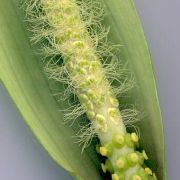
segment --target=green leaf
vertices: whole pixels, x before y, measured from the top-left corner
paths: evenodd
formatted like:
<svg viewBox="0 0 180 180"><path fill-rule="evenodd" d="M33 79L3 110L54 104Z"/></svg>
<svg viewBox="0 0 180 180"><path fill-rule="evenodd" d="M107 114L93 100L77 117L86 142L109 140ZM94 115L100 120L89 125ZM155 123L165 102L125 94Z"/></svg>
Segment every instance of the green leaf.
<svg viewBox="0 0 180 180"><path fill-rule="evenodd" d="M63 167L72 175L77 179L94 180L102 179L99 167L100 162L96 154L94 145L91 145L88 150L81 154L81 147L74 143L74 136L76 131L76 127L69 127L62 123L63 114L57 111L63 108L64 103L57 103L56 99L52 96L51 88L49 83L44 75L41 65L39 62L39 56L35 56L29 43L27 32L27 28L23 21L23 15L18 7L19 0L1 0L0 7L0 78L27 123L41 143L56 162ZM140 146L146 150L149 155L150 161L148 162L150 166L156 172L159 179L166 179L164 145L163 131L162 126L162 120L157 95L151 60L146 41L132 0L102 0L106 8L105 24L111 28L109 38L113 42L123 45L119 54L120 59L129 63L130 69L135 75L138 88L134 88L131 94L131 98L128 103L136 102L142 107L146 116L141 122L137 124L140 128L141 138Z"/></svg>

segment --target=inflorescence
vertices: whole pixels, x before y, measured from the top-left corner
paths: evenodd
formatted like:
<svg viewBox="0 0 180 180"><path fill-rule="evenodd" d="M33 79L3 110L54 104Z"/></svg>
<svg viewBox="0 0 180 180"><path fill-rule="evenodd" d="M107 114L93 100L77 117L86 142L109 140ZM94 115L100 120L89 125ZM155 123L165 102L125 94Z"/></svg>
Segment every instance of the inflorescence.
<svg viewBox="0 0 180 180"><path fill-rule="evenodd" d="M65 116L73 118L85 112L91 123L92 128L100 139L100 144L97 148L97 151L103 156L107 158L104 164L101 164L104 174L108 171L112 174L112 180L143 180L156 179L155 175L149 168L145 166L144 161L148 159L145 151L139 152L135 150L139 139L136 133L127 134L122 115L119 109L119 102L117 99L117 93L120 90L131 88L131 84L127 86L121 80L116 70L123 72L123 69L119 69L118 59L114 61L115 57L111 51L112 45L105 43L107 40L107 32L102 25L101 20L103 14L103 10L99 5L99 3L91 0L75 1L77 0L31 0L27 5L26 11L28 15L29 20L32 24L32 30L35 35L32 39L36 42L44 38L49 42L44 45L44 51L47 57L53 57L59 54L63 60L63 65L59 65L59 59L49 58L45 66L45 70L50 78L68 85L69 90L77 95L81 106L75 109L72 113ZM120 83L119 90L111 85L112 78ZM103 56L106 60L102 64Z"/></svg>

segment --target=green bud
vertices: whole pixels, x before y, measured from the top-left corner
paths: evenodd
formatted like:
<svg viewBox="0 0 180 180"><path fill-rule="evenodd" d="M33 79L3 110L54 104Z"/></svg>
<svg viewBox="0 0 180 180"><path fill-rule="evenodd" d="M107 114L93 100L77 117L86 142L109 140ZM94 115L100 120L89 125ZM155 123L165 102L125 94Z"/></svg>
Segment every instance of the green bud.
<svg viewBox="0 0 180 180"><path fill-rule="evenodd" d="M120 180L119 176L117 176L119 175L115 173L113 174L112 175L112 180Z"/></svg>
<svg viewBox="0 0 180 180"><path fill-rule="evenodd" d="M90 65L89 70L92 72L96 71L101 65L102 64L98 61L92 61Z"/></svg>
<svg viewBox="0 0 180 180"><path fill-rule="evenodd" d="M147 167L144 169L144 170L147 175L152 175L153 174L151 169Z"/></svg>
<svg viewBox="0 0 180 180"><path fill-rule="evenodd" d="M77 73L82 75L86 75L87 73L86 69L79 67L76 68Z"/></svg>
<svg viewBox="0 0 180 180"><path fill-rule="evenodd" d="M106 120L104 116L100 114L98 114L96 115L96 119L95 119L97 124L97 128L99 131L106 132L107 130L107 125Z"/></svg>
<svg viewBox="0 0 180 180"><path fill-rule="evenodd" d="M138 155L136 154L138 153L131 153L127 155L128 164L131 166L132 166L138 163L139 159Z"/></svg>
<svg viewBox="0 0 180 180"><path fill-rule="evenodd" d="M112 97L109 98L109 99L112 106L117 107L119 107L119 103L117 99Z"/></svg>
<svg viewBox="0 0 180 180"><path fill-rule="evenodd" d="M89 119L93 119L95 116L95 112L93 111L88 111L86 112Z"/></svg>
<svg viewBox="0 0 180 180"><path fill-rule="evenodd" d="M144 158L143 154L137 151L136 152L139 158L139 164L142 165L144 164Z"/></svg>
<svg viewBox="0 0 180 180"><path fill-rule="evenodd" d="M73 41L73 46L80 48L84 47L84 43L81 41L75 41L74 43Z"/></svg>
<svg viewBox="0 0 180 180"><path fill-rule="evenodd" d="M88 111L89 110L93 110L94 107L91 101L89 99L85 104L85 105Z"/></svg>
<svg viewBox="0 0 180 180"><path fill-rule="evenodd" d="M69 39L71 38L72 34L72 30L68 30L66 33L66 38Z"/></svg>
<svg viewBox="0 0 180 180"><path fill-rule="evenodd" d="M126 145L131 148L134 148L134 144L131 139L131 135L128 133L126 133L125 138Z"/></svg>
<svg viewBox="0 0 180 180"><path fill-rule="evenodd" d="M92 89L89 89L87 93L87 94L91 100L92 99L94 101L98 100L97 99L97 97L95 93Z"/></svg>
<svg viewBox="0 0 180 180"><path fill-rule="evenodd" d="M96 122L100 124L104 124L106 121L105 117L103 115L99 114L97 114L96 117Z"/></svg>
<svg viewBox="0 0 180 180"><path fill-rule="evenodd" d="M88 76L86 80L86 85L89 85L87 86L94 84L95 82L95 77L93 76Z"/></svg>
<svg viewBox="0 0 180 180"><path fill-rule="evenodd" d="M112 141L113 145L117 148L120 148L124 146L125 141L124 136L120 134L117 134L113 136Z"/></svg>
<svg viewBox="0 0 180 180"><path fill-rule="evenodd" d="M116 162L116 166L119 170L123 170L127 168L128 164L127 165L127 161L125 157L121 157L117 159Z"/></svg>
<svg viewBox="0 0 180 180"><path fill-rule="evenodd" d="M89 101L88 97L84 94L79 94L79 100L83 103L87 103Z"/></svg>
<svg viewBox="0 0 180 180"><path fill-rule="evenodd" d="M79 33L75 32L73 34L74 39L75 38L80 38L81 36Z"/></svg>
<svg viewBox="0 0 180 180"><path fill-rule="evenodd" d="M142 168L140 168L137 173L137 175L139 175L142 179L143 180L149 180L148 176L146 175L144 169Z"/></svg>
<svg viewBox="0 0 180 180"><path fill-rule="evenodd" d="M136 133L131 133L131 140L135 143L137 143L139 139Z"/></svg>
<svg viewBox="0 0 180 180"><path fill-rule="evenodd" d="M148 160L148 157L144 149L142 152L142 154L145 160Z"/></svg>
<svg viewBox="0 0 180 180"><path fill-rule="evenodd" d="M139 175L135 174L136 175L132 175L130 179L131 180L142 180L142 179Z"/></svg>
<svg viewBox="0 0 180 180"><path fill-rule="evenodd" d="M108 97L104 94L103 93L100 97L100 101L103 102L105 102L107 98Z"/></svg>
<svg viewBox="0 0 180 180"><path fill-rule="evenodd" d="M119 122L119 119L120 115L119 110L115 108L108 108L108 113L110 117L110 120L116 124L120 123Z"/></svg>
<svg viewBox="0 0 180 180"><path fill-rule="evenodd" d="M81 66L89 66L89 61L84 59L80 61L79 64Z"/></svg>
<svg viewBox="0 0 180 180"><path fill-rule="evenodd" d="M100 147L100 154L103 156L110 157L112 155L113 149L113 148L111 144L105 144L104 146Z"/></svg>

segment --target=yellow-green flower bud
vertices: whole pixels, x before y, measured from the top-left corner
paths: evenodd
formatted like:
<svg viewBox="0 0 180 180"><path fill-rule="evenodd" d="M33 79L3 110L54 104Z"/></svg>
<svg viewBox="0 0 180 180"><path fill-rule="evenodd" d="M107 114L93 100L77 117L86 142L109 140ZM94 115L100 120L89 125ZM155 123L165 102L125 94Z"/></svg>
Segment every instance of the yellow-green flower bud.
<svg viewBox="0 0 180 180"><path fill-rule="evenodd" d="M75 41L74 43L73 41L73 46L80 48L82 48L84 45L85 44L81 41Z"/></svg>
<svg viewBox="0 0 180 180"><path fill-rule="evenodd" d="M118 124L120 115L119 110L115 108L108 108L108 113L111 121L115 123L116 124Z"/></svg>
<svg viewBox="0 0 180 180"><path fill-rule="evenodd" d="M93 119L95 116L95 112L93 111L88 111L86 112L89 119Z"/></svg>
<svg viewBox="0 0 180 180"><path fill-rule="evenodd" d="M118 100L112 97L109 98L109 99L112 106L117 107L119 106L119 104Z"/></svg>
<svg viewBox="0 0 180 180"><path fill-rule="evenodd" d="M128 165L127 162L126 158L125 157L121 157L116 160L116 165L117 169L122 170L126 169Z"/></svg>
<svg viewBox="0 0 180 180"><path fill-rule="evenodd" d="M138 163L139 159L138 155L136 154L138 153L131 153L127 155L128 164L131 166L132 166Z"/></svg>
<svg viewBox="0 0 180 180"><path fill-rule="evenodd" d="M103 156L110 157L112 155L113 149L113 148L111 144L105 144L104 146L100 147L100 154Z"/></svg>
<svg viewBox="0 0 180 180"><path fill-rule="evenodd" d="M147 175L152 175L153 174L151 169L147 167L144 169L144 170Z"/></svg>
<svg viewBox="0 0 180 180"><path fill-rule="evenodd" d="M112 174L112 180L120 180L118 174L114 173L116 174Z"/></svg>
<svg viewBox="0 0 180 180"><path fill-rule="evenodd" d="M137 143L139 139L136 133L131 133L131 140L135 143Z"/></svg>
<svg viewBox="0 0 180 180"><path fill-rule="evenodd" d="M132 176L131 179L132 180L142 180L142 178L138 175L136 174Z"/></svg>
<svg viewBox="0 0 180 180"><path fill-rule="evenodd" d="M79 94L79 99L81 102L82 103L87 103L89 99L87 98L89 97L84 94Z"/></svg>
<svg viewBox="0 0 180 180"><path fill-rule="evenodd" d="M144 149L142 152L142 154L145 160L148 160L148 157Z"/></svg>
<svg viewBox="0 0 180 180"><path fill-rule="evenodd" d="M115 134L112 139L112 141L113 145L117 148L120 148L124 146L125 140L124 136L121 134Z"/></svg>
<svg viewBox="0 0 180 180"><path fill-rule="evenodd" d="M106 120L104 116L100 114L97 114L95 119L96 123L96 127L99 131L106 132L107 130L107 125Z"/></svg>
<svg viewBox="0 0 180 180"><path fill-rule="evenodd" d="M128 133L126 133L125 138L126 145L131 148L134 148L134 144L132 140L131 139L131 135Z"/></svg>

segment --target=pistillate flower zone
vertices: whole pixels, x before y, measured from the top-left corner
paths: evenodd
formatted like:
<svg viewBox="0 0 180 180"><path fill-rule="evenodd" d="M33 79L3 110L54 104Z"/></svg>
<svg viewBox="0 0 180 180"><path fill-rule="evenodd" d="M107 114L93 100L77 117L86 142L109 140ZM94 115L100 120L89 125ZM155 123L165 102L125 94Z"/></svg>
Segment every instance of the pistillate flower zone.
<svg viewBox="0 0 180 180"><path fill-rule="evenodd" d="M108 29L103 26L101 22L104 13L100 3L92 0L31 0L25 3L26 8L27 18L31 24L34 35L32 39L35 43L45 39L42 49L46 57L45 70L49 78L66 84L64 96L73 92L78 97L79 103L72 111L71 113L65 114L65 118L74 120L80 115L85 113L90 121L90 125L83 135L79 136L86 139L79 140L84 142L83 150L87 145L86 136L94 134L98 136L100 143L97 147L97 152L106 158L105 162L101 164L102 170L105 174L108 170L111 174L112 180L143 180L156 179L155 174L144 163L148 158L144 150L141 152L135 150L139 139L137 133L127 133L125 125L129 123L123 119L123 113L119 109L119 103L117 98L118 94L129 89L133 86L133 82L124 78L124 70L112 50L119 47L107 42ZM126 111L126 116L131 116L133 110ZM114 80L120 86L112 86ZM117 71L122 71L122 73L117 73Z"/></svg>

